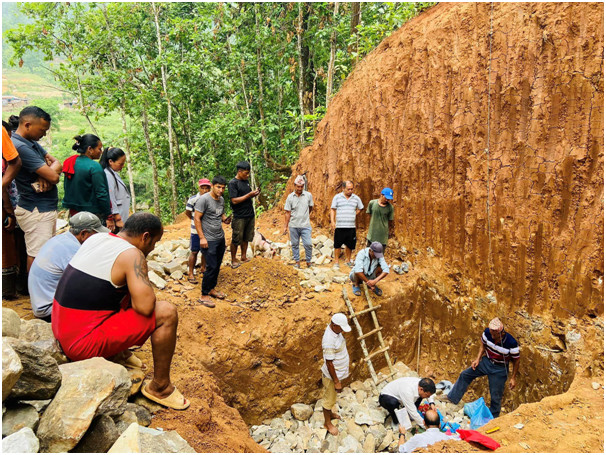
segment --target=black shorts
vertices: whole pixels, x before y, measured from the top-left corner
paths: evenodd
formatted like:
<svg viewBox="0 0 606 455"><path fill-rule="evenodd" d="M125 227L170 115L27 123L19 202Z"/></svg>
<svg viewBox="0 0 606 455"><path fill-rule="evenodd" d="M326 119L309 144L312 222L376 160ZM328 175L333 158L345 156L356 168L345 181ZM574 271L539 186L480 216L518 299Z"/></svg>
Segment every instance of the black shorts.
<svg viewBox="0 0 606 455"><path fill-rule="evenodd" d="M356 235L356 228L336 228L334 235L334 248L341 248L342 245L344 245L351 250L355 250L357 240Z"/></svg>
<svg viewBox="0 0 606 455"><path fill-rule="evenodd" d="M255 221L255 217L249 218L234 218L232 222L232 245L239 245L245 242L249 243L253 241L254 235Z"/></svg>

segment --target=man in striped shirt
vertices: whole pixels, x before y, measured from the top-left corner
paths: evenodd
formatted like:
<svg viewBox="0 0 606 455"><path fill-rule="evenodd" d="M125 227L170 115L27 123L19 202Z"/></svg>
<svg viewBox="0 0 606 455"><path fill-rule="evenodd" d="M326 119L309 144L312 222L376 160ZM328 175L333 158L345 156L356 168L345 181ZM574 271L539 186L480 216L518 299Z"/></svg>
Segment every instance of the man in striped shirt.
<svg viewBox="0 0 606 455"><path fill-rule="evenodd" d="M500 415L501 403L508 374L508 364L513 362L513 369L509 383L510 389L515 388L517 375L519 367L520 350L517 342L514 337L505 331L502 323L498 318L494 318L482 335L482 343L476 359L472 362L471 367L462 372L447 397L453 403L457 405L473 380L478 377L488 376L491 399L490 410L494 418Z"/></svg>
<svg viewBox="0 0 606 455"><path fill-rule="evenodd" d="M350 180L343 183L343 191L334 196L332 201L330 217L331 221L331 227L334 231L334 249L335 259L333 269L339 269L339 263L342 244L345 245L345 250L346 264L349 268L354 266L351 260L352 252L355 249L357 240L356 235L356 216L360 213L364 206L361 200L357 195L353 194L354 184Z"/></svg>

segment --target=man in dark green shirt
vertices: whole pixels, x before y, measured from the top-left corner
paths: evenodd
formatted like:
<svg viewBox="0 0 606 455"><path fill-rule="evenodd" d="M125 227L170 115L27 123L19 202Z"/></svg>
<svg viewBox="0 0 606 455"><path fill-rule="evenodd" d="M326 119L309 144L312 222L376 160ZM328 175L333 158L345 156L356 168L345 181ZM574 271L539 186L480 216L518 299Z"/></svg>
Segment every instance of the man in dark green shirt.
<svg viewBox="0 0 606 455"><path fill-rule="evenodd" d="M393 231L394 209L390 201L393 201L393 190L390 188L384 188L381 192L379 199L371 200L368 205L366 213L371 215L367 237L367 248L373 242L378 242L382 244L385 251L389 236Z"/></svg>

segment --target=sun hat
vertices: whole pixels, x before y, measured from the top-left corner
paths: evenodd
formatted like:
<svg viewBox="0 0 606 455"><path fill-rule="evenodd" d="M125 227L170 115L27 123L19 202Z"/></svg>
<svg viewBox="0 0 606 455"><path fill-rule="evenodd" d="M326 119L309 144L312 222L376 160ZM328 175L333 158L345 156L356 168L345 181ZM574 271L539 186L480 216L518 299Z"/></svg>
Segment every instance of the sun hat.
<svg viewBox="0 0 606 455"><path fill-rule="evenodd" d="M337 313L332 316L331 321L342 328L344 332L350 332L352 328L348 325L347 316L342 313Z"/></svg>

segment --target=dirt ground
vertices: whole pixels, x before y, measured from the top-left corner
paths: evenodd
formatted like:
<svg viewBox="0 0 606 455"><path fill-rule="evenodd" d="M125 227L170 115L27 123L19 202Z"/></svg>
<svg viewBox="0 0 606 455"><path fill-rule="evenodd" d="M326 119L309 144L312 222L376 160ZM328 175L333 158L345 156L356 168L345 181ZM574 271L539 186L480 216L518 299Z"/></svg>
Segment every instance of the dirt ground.
<svg viewBox="0 0 606 455"><path fill-rule="evenodd" d="M177 348L173 363L172 379L193 404L184 412L162 410L153 417L152 426L177 431L199 452L245 452L264 451L249 437L247 423L255 423L283 412L293 402L311 402L319 397L319 390L313 383L318 378L313 374L322 361L317 344L330 313L342 310L341 287L334 284L330 292L306 294L298 285L298 272L278 259L256 258L234 270L225 266L221 271L219 288L229 296L214 309L204 308L194 304L200 289L186 282L170 284L166 290L157 292L158 298L168 300L178 306L180 318ZM578 353L591 349L593 356L577 356L576 377L567 393L547 397L537 403L524 404L489 424L486 429L499 426L501 430L490 435L501 444L502 452L532 452L603 451L603 334L591 319L577 322L584 344L576 348ZM436 363L439 356L432 344L424 344L419 370L437 379L445 377ZM348 337L352 360L352 378L368 377L365 366L356 361L361 356L353 338ZM184 220L166 228L162 241L187 237L188 222ZM482 451L464 442L453 442L432 448L435 452ZM280 218L271 213L262 217L258 224L263 232L271 237ZM395 294L411 277L391 276L384 286L385 295ZM28 298L2 304L14 309L24 318L32 318ZM394 351L403 352L391 339L397 327L388 325L384 332ZM152 365L150 344L146 343L138 352L148 365ZM417 263L411 274L436 273L430 268ZM537 378L529 372L519 377L522 388L526 377ZM414 368L414 359L399 357ZM380 322L387 322L388 315L379 313ZM521 431L512 427L518 423L525 424ZM598 391L592 388L593 381L600 384ZM361 310L361 303L354 301L356 308ZM306 377L307 371L312 371L312 377Z"/></svg>

